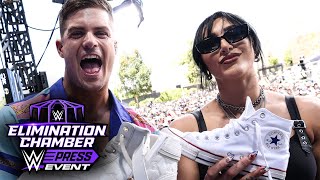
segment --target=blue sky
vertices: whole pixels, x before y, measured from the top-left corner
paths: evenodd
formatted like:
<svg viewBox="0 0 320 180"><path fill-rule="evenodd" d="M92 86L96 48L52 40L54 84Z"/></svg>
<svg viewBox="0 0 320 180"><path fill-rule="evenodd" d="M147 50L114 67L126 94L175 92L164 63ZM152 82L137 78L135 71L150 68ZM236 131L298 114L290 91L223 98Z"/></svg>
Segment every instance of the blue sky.
<svg viewBox="0 0 320 180"><path fill-rule="evenodd" d="M177 84L184 83L183 76L181 67L177 67L177 63L188 48L188 42L192 40L195 32L198 26L202 20L214 12L220 10L236 13L244 18L254 26L261 40L265 53L271 51L275 54L281 54L286 48L291 39L299 35L308 32L320 32L319 13L320 1L316 0L300 1L296 0L286 1L270 0L266 1L246 0L239 1L229 0L218 1L210 0L199 0L195 1L177 0L144 0L144 6L143 7L145 19L142 23L139 29L135 27L138 19L130 8L126 11L115 15L115 20L117 24L117 35L121 52L125 51L129 51L135 48L139 49L146 64L153 69L152 79L154 90L162 90L168 88L173 88ZM28 25L32 27L43 29L52 29L56 20L61 4L53 3L52 0L23 0ZM64 61L58 56L55 46L55 41L58 37L58 31L56 31L53 36L48 48L38 68L38 71L46 71L50 85L55 82L58 78L63 76L64 68ZM36 61L38 62L44 50L49 38L51 32L47 31L45 32L29 29L32 46ZM113 74L113 79L111 87L116 86L118 64L116 63ZM123 1L121 0L113 0L111 3L113 6Z"/></svg>

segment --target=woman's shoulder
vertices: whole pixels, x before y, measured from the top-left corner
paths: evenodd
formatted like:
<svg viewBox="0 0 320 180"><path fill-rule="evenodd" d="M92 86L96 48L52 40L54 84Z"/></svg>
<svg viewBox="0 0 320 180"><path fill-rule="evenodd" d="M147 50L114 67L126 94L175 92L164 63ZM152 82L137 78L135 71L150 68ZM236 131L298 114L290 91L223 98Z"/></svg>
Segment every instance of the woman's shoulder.
<svg viewBox="0 0 320 180"><path fill-rule="evenodd" d="M297 103L298 104L311 106L319 108L320 106L320 98L315 96L307 95L305 96L294 96Z"/></svg>
<svg viewBox="0 0 320 180"><path fill-rule="evenodd" d="M186 132L198 131L198 127L197 122L194 116L190 113L186 114L185 114L177 118L173 121L170 123L170 127L178 129L181 131Z"/></svg>
<svg viewBox="0 0 320 180"><path fill-rule="evenodd" d="M320 112L319 114L320 108L320 98L313 96L294 96L294 98L296 102L297 106L302 117L310 117L311 119L315 118L320 119Z"/></svg>
<svg viewBox="0 0 320 180"><path fill-rule="evenodd" d="M314 96L310 96L290 95L286 95L279 93L278 92L268 91L268 95L266 99L269 103L268 107L272 110L276 112L287 109L288 107L285 100L285 97L293 97L295 101L301 117L309 117L310 115L314 116L316 114L314 113L319 114L319 119L320 117L320 113L318 113L320 110L320 98Z"/></svg>

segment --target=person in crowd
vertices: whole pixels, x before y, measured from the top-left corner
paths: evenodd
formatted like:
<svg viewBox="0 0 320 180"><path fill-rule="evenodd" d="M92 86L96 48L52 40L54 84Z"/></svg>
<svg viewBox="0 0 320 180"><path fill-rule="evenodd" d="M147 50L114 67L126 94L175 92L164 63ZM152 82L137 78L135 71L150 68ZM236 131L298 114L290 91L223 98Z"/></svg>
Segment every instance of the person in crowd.
<svg viewBox="0 0 320 180"><path fill-rule="evenodd" d="M219 11L206 18L200 25L195 36L192 49L193 57L202 74L210 81L213 76L217 82L218 92L217 97L205 105L198 111L184 115L171 122L170 126L185 132L209 131L218 128L224 127L232 119L239 118L244 109L247 95L252 99L254 109L265 108L280 117L287 119L302 119L306 125L306 129L302 129L303 135L301 136L298 131L292 130L290 141L290 157L288 166L286 179L319 179L320 167L320 102L319 98L299 96L291 96L295 101L297 106L296 117L291 116L292 107L286 103L286 99L290 97L277 92L265 90L259 85L259 80L254 62L259 62L263 61L263 55L260 41L254 28L240 16L231 13ZM181 157L179 164L178 179L188 180L189 179L227 179L240 178L238 173L248 166L256 157L248 155L226 170L224 170L228 164L228 157L226 157L211 167L207 167L185 157ZM263 167L259 167L254 171L245 175L242 179L256 179L268 170ZM193 114L198 113L197 117Z"/></svg>
<svg viewBox="0 0 320 180"><path fill-rule="evenodd" d="M123 121L134 123L154 131L154 128L147 123L135 117L136 113L132 113L132 109L127 110L113 94L109 89L109 81L115 58L117 47L117 42L114 35L114 25L112 12L112 8L106 0L69 0L64 3L59 14L60 34L62 38L56 41L56 47L60 57L64 59L65 65L64 77L60 79L54 84L33 97L29 97L24 100L7 105L1 109L0 114L0 179L15 179L22 173L21 169L26 166L19 148L18 140L14 140L15 137L7 137L8 129L7 124L13 124L22 122L26 122L30 119L29 110L30 105L36 103L52 99L62 99L81 104L85 106L85 122L107 124L108 128L107 137L95 140L95 149L97 153L101 152L104 148L109 140L116 136Z"/></svg>

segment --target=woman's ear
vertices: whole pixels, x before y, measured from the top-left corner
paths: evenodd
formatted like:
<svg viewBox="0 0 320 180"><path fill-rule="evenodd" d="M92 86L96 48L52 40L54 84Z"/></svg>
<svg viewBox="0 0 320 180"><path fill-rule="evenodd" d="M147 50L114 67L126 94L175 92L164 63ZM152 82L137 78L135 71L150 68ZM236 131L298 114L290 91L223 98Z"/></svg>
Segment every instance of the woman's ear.
<svg viewBox="0 0 320 180"><path fill-rule="evenodd" d="M63 45L61 40L56 40L56 46L58 53L61 58L64 58L63 51L62 52Z"/></svg>

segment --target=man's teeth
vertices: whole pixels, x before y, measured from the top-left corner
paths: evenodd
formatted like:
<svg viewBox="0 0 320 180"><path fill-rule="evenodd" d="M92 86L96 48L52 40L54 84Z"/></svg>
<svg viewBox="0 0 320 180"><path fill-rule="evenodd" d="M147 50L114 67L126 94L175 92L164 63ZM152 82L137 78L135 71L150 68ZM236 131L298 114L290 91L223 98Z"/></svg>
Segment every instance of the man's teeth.
<svg viewBox="0 0 320 180"><path fill-rule="evenodd" d="M84 59L100 59L99 56L95 55L87 55L82 58Z"/></svg>

